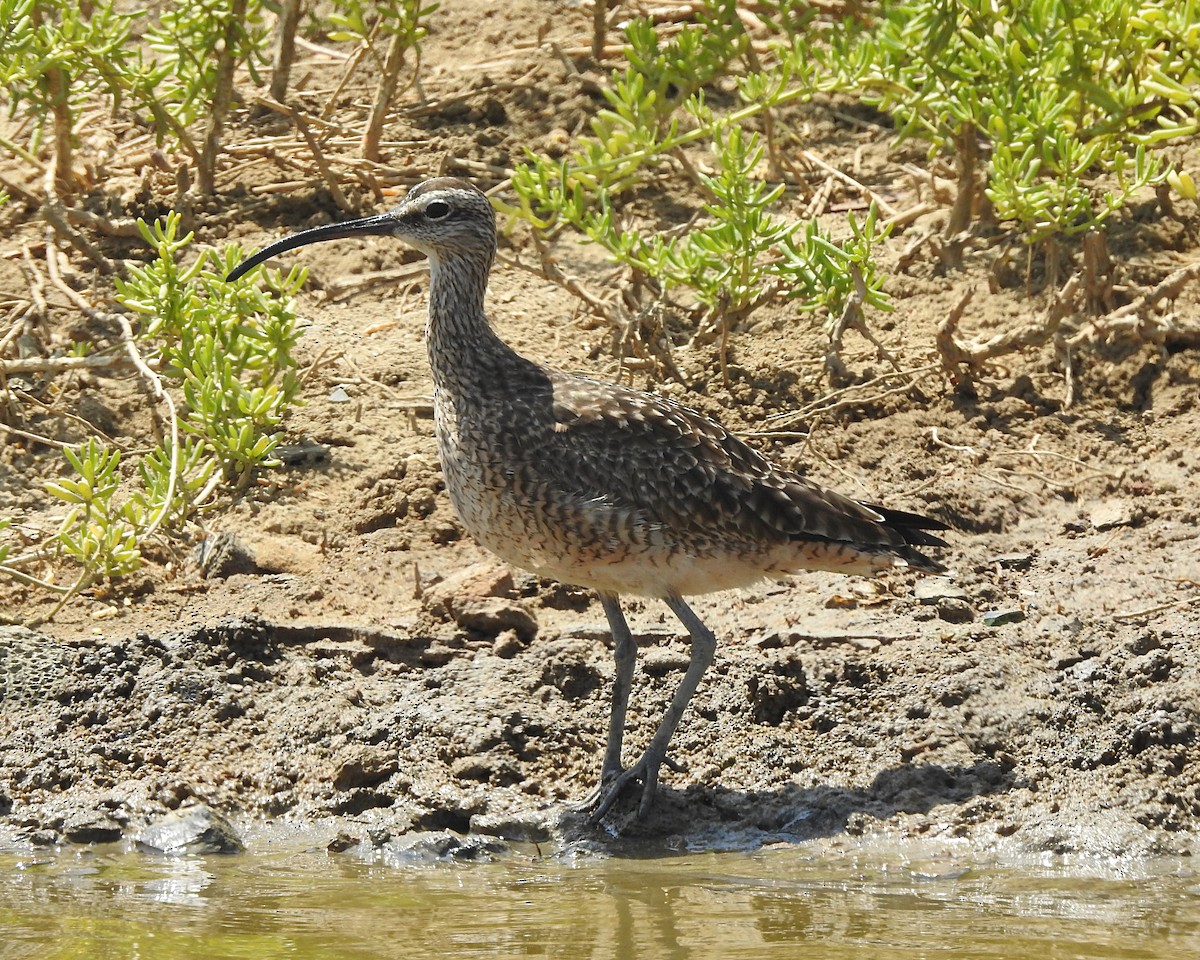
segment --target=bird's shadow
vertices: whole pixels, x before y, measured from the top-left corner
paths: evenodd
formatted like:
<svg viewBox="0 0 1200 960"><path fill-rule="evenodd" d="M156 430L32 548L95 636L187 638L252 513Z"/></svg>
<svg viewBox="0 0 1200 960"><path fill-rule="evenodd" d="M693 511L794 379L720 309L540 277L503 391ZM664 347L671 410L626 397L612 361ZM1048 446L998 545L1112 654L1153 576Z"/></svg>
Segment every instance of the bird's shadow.
<svg viewBox="0 0 1200 960"><path fill-rule="evenodd" d="M703 849L749 849L776 842L803 842L842 835L861 835L871 830L871 821L885 822L901 814L924 814L946 805L946 820L958 820L955 810L974 798L1007 792L1015 783L1012 771L993 759L983 759L969 766L945 766L938 764L905 764L879 771L869 786L858 788L824 784L806 787L792 782L770 790L738 790L717 786L694 785L680 790L661 785L653 808L645 818L637 819L638 790L630 788L599 825L590 823L588 812L570 808L561 815L557 827L563 840L602 847L606 853L622 856L654 856Z"/></svg>

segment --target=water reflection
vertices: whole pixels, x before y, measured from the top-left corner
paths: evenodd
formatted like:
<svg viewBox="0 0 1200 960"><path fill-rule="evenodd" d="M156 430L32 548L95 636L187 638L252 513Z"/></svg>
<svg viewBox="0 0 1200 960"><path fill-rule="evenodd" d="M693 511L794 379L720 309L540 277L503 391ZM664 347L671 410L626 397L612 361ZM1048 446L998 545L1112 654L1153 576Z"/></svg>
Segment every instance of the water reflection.
<svg viewBox="0 0 1200 960"><path fill-rule="evenodd" d="M160 903L169 904L201 906L202 902L202 893L215 879L215 875L207 870L200 859L179 858L165 861L163 869L167 875L154 879L147 880L142 887L141 893Z"/></svg>
<svg viewBox="0 0 1200 960"><path fill-rule="evenodd" d="M1089 872L1050 863L1003 869L953 856L919 860L805 846L747 854L725 853L658 859L513 857L497 863L394 865L321 852L267 850L234 857L158 859L138 854L80 851L36 858L0 857L0 958L351 958L535 957L607 960L708 957L919 958L1156 958L1200 956L1200 887L1183 862L1161 864L1124 875L1111 867Z"/></svg>

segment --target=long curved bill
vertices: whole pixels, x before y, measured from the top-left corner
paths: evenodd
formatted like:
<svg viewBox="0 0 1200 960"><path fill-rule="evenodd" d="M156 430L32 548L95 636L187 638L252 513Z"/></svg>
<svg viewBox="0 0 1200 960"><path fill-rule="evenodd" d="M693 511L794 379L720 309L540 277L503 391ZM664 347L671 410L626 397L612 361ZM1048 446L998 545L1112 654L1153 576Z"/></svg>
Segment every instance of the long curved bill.
<svg viewBox="0 0 1200 960"><path fill-rule="evenodd" d="M364 235L391 235L396 227L396 221L389 212L365 218L320 226L290 235L264 248L242 262L226 277L227 282L235 282L256 266L277 255L304 245L325 241Z"/></svg>

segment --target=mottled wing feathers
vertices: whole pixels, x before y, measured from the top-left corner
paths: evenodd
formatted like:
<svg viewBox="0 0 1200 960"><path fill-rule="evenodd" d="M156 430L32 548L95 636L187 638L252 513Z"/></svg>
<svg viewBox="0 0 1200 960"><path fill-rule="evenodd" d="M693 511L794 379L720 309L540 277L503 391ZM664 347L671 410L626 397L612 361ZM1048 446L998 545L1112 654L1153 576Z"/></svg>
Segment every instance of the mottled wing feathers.
<svg viewBox="0 0 1200 960"><path fill-rule="evenodd" d="M557 486L584 500L606 499L615 507L637 511L647 523L661 523L684 536L709 535L731 541L764 543L804 540L843 543L868 551L890 553L921 569L936 570L941 567L912 547L946 545L927 531L945 526L929 518L859 503L778 467L710 419L664 398L552 371L554 429L536 442L540 473Z"/></svg>

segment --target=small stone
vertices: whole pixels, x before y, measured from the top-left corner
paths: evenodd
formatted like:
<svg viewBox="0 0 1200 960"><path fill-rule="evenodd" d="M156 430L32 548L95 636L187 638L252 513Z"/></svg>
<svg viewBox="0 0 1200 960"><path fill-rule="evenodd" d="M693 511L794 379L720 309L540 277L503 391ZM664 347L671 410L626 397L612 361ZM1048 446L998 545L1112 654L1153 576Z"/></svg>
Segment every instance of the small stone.
<svg viewBox="0 0 1200 960"><path fill-rule="evenodd" d="M944 598L952 598L962 600L969 600L968 594L949 577L927 577L918 581L914 588L914 596L923 604L935 605Z"/></svg>
<svg viewBox="0 0 1200 960"><path fill-rule="evenodd" d="M758 636L753 642L753 645L761 650L780 649L783 645L783 639L779 630L769 630Z"/></svg>
<svg viewBox="0 0 1200 960"><path fill-rule="evenodd" d="M150 851L168 855L235 853L244 851L244 845L234 828L225 817L203 804L198 804L162 816L148 825L138 838L139 845Z"/></svg>
<svg viewBox="0 0 1200 960"><path fill-rule="evenodd" d="M381 848L392 839L392 831L386 827L380 826L376 826L368 829L367 834L367 840L373 848Z"/></svg>
<svg viewBox="0 0 1200 960"><path fill-rule="evenodd" d="M520 640L527 643L534 639L538 630L537 620L521 602L495 597L476 598L455 597L447 604L449 613L456 624L466 630L486 636L498 636L502 631L512 630Z"/></svg>
<svg viewBox="0 0 1200 960"><path fill-rule="evenodd" d="M688 654L670 649L660 649L648 650L642 660L642 670L647 676L656 677L662 677L686 670L690 662L690 658Z"/></svg>
<svg viewBox="0 0 1200 960"><path fill-rule="evenodd" d="M453 574L423 592L422 601L425 608L436 616L447 617L465 630L495 638L508 629L513 631L521 642L530 642L536 635L539 626L534 616L524 605L514 599L515 590L511 572L503 565L493 561L485 561L470 566Z"/></svg>
<svg viewBox="0 0 1200 960"><path fill-rule="evenodd" d="M363 787L374 787L398 771L398 758L394 751L383 747L361 744L348 747L339 757L338 766L333 778L333 787L342 791Z"/></svg>
<svg viewBox="0 0 1200 960"><path fill-rule="evenodd" d="M109 843L119 841L122 835L122 827L107 814L100 811L82 811L69 817L62 828L64 837L70 842L80 844Z"/></svg>
<svg viewBox="0 0 1200 960"><path fill-rule="evenodd" d="M509 760L489 754L483 754L474 756L460 757L451 764L451 774L456 778L463 781L474 781L509 786L519 783L523 775L521 770Z"/></svg>
<svg viewBox="0 0 1200 960"><path fill-rule="evenodd" d="M969 623L974 619L974 611L970 604L965 600L953 597L943 597L938 600L936 607L939 618L947 622L956 624Z"/></svg>
<svg viewBox="0 0 1200 960"><path fill-rule="evenodd" d="M984 613L981 618L984 624L988 626L998 626L1020 622L1025 619L1025 612L1019 608L1012 608L1008 609L1001 609L989 611Z"/></svg>
<svg viewBox="0 0 1200 960"><path fill-rule="evenodd" d="M446 609L448 603L455 599L467 597L481 598L492 597L512 598L516 595L511 571L506 566L494 561L482 561L463 568L424 590L422 597L423 606L434 612Z"/></svg>
<svg viewBox="0 0 1200 960"><path fill-rule="evenodd" d="M1120 526L1133 525L1135 518L1133 505L1126 501L1118 499L1107 499L1100 502L1089 511L1088 519L1093 527L1097 530L1105 530Z"/></svg>
<svg viewBox="0 0 1200 960"><path fill-rule="evenodd" d="M1033 559L1033 555L1029 553L1011 553L996 555L990 558L991 562L995 563L1003 568L1008 569L1025 570L1032 566Z"/></svg>
<svg viewBox="0 0 1200 960"><path fill-rule="evenodd" d="M201 574L206 579L224 579L236 574L252 574L260 572L253 552L234 535L227 532L221 532L202 540L195 550Z"/></svg>
<svg viewBox="0 0 1200 960"><path fill-rule="evenodd" d="M340 853L359 845L360 840L343 831L341 831L326 845L326 851L334 853Z"/></svg>
<svg viewBox="0 0 1200 960"><path fill-rule="evenodd" d="M498 635L493 645L492 654L503 659L510 659L516 656L525 647L514 630L505 630Z"/></svg>
<svg viewBox="0 0 1200 960"><path fill-rule="evenodd" d="M331 457L331 448L328 444L315 442L310 440L303 440L298 442L278 445L273 452L274 458L279 460L285 467L296 467L309 466L328 462Z"/></svg>
<svg viewBox="0 0 1200 960"><path fill-rule="evenodd" d="M483 782L490 782L494 768L489 757L470 757L460 757L453 762L450 769L451 775L460 780Z"/></svg>
<svg viewBox="0 0 1200 960"><path fill-rule="evenodd" d="M486 861L493 860L499 855L509 851L508 845L502 841L472 835L461 837L448 831L433 833L412 833L390 840L385 846L385 852L389 857L404 862L443 860L463 861L470 860Z"/></svg>

